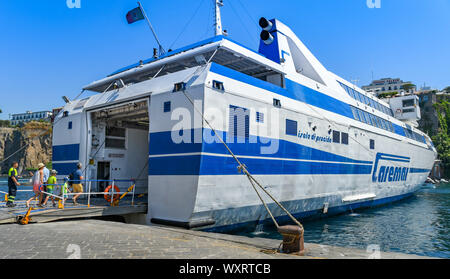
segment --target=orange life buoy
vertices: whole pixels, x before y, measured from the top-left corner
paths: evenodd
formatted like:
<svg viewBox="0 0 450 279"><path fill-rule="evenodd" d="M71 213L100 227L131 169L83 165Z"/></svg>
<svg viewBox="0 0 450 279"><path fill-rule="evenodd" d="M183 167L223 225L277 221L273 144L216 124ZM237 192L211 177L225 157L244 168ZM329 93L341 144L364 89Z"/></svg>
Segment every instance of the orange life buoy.
<svg viewBox="0 0 450 279"><path fill-rule="evenodd" d="M105 189L104 193L105 191L104 197L107 202L111 202L111 194L107 194L105 193L109 193L112 188L112 185L110 185ZM113 196L113 200L116 201L120 198L120 194L114 194ZM114 193L120 193L120 189L116 186L114 184Z"/></svg>

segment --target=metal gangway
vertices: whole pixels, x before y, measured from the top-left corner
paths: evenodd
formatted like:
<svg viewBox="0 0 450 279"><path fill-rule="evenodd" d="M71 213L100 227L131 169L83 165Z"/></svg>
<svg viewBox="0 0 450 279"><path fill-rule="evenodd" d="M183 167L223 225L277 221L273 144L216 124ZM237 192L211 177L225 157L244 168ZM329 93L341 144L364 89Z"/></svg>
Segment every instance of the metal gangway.
<svg viewBox="0 0 450 279"><path fill-rule="evenodd" d="M146 194L136 194L136 180L111 179L113 180L93 180L69 181L63 184L46 184L40 185L40 193L53 199L58 206L52 207L47 206L45 207L39 206L39 200L33 199L30 203L28 208L25 200L15 200L15 207L6 207L8 193L0 190L0 194L5 195L5 200L0 203L0 224L4 224L18 222L22 224L27 224L30 222L48 222L66 219L72 219L111 216L122 216L130 214L143 214L147 213L147 201ZM75 193L69 190L69 183L76 184L82 184L85 189L82 193ZM104 183L111 184L103 191L93 191L93 183ZM33 190L21 190L17 190L18 195L22 193L32 193L28 198L32 198L35 194ZM80 204L69 203L68 201L78 194ZM53 189L52 193L42 190L51 185ZM117 184L127 184L131 185L125 188ZM27 188L28 185L22 186Z"/></svg>

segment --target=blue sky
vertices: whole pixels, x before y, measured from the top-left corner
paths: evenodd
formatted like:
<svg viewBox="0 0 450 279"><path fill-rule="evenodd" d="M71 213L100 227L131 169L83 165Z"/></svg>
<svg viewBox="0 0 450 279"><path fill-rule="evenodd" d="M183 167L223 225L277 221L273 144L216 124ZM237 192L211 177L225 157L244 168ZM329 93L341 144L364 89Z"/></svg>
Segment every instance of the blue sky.
<svg viewBox="0 0 450 279"><path fill-rule="evenodd" d="M328 69L349 80L359 80L358 85L368 84L373 78L396 77L411 81L420 86L424 84L441 89L450 85L450 0L381 0L381 9L369 9L365 0L224 0L223 16L224 28L228 30L231 38L254 49L258 47L260 30L256 21L262 16L279 19L292 28L299 37ZM144 20L128 26L125 17L126 13L137 6L134 0L81 0L81 8L69 9L65 0L1 0L0 5L0 29L1 33L0 54L0 107L3 111L0 118L7 119L9 113L28 111L48 110L63 104L61 96L66 95L74 99L84 85L101 78L120 68L151 56L156 44ZM177 48L213 36L213 19L212 0L183 1L179 0L141 0L165 48Z"/></svg>

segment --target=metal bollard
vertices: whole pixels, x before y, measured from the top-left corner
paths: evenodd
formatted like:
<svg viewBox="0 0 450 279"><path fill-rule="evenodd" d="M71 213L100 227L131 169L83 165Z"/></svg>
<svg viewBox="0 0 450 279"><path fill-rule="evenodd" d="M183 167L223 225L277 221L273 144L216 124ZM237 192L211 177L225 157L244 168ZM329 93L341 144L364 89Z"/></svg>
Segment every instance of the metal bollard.
<svg viewBox="0 0 450 279"><path fill-rule="evenodd" d="M289 225L287 226L282 226L278 228L278 232L283 236L283 240L282 245L281 252L290 254L291 253L298 253L301 255L305 252L304 245L304 232L299 226Z"/></svg>

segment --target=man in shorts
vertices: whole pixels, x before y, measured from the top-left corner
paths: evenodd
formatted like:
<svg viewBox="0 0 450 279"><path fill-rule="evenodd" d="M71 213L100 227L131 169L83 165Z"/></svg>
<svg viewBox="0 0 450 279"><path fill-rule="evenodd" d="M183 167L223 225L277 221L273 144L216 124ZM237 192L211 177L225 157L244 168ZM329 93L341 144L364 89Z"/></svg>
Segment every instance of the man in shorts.
<svg viewBox="0 0 450 279"><path fill-rule="evenodd" d="M83 191L83 187L82 182L84 179L83 175L82 174L82 165L83 164L79 163L77 165L77 170L72 173L72 180L73 184L72 185L73 193L77 193L76 194L73 198L73 201L74 205L78 205L77 200Z"/></svg>

